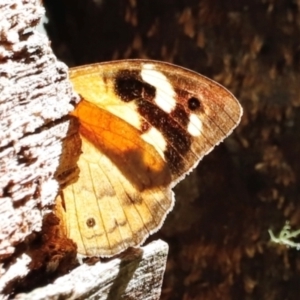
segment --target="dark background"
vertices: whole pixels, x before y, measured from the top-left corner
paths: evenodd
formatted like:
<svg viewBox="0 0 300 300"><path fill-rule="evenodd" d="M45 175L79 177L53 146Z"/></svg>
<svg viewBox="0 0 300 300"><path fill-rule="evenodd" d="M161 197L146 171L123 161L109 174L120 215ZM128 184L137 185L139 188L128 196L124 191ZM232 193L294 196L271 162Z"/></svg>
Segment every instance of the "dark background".
<svg viewBox="0 0 300 300"><path fill-rule="evenodd" d="M152 239L162 238L169 243L170 250L161 299L300 299L300 251L269 242L268 229L273 229L277 234L288 219L293 229L300 229L300 190L299 186L300 170L300 75L300 2L285 0L236 0L232 1L216 0L181 1L161 0L80 0L44 0L49 21L47 29L54 50L58 57L71 66L122 58L150 58L172 62L192 69L212 78L230 89L240 101L244 109L244 114L240 125L228 139L201 162L197 170L176 188L176 205L163 227Z"/></svg>

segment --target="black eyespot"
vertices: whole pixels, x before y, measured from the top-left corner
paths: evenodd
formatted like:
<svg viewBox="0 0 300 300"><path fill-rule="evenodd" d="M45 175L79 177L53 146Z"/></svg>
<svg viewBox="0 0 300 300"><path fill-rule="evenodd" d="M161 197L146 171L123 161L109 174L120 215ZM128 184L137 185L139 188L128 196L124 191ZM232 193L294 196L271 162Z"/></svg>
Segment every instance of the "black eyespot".
<svg viewBox="0 0 300 300"><path fill-rule="evenodd" d="M188 108L193 111L199 109L201 105L200 100L198 98L192 97L188 100Z"/></svg>
<svg viewBox="0 0 300 300"><path fill-rule="evenodd" d="M86 222L87 226L90 228L94 227L96 224L96 222L94 218L88 218Z"/></svg>

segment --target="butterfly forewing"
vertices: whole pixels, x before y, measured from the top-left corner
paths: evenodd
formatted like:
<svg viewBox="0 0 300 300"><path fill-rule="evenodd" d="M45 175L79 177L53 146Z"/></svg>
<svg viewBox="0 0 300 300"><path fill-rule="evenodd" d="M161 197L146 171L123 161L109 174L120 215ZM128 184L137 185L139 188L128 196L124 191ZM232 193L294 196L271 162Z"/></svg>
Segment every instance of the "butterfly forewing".
<svg viewBox="0 0 300 300"><path fill-rule="evenodd" d="M240 105L231 93L216 83L198 74L180 67L165 63L147 60L126 60L79 67L70 71L70 77L75 89L81 96L82 100L73 114L79 119L81 124L80 133L83 137L83 152L78 163L81 171L80 179L64 191L66 207L65 214L69 222L65 222L69 236L77 242L79 253L89 255L111 256L131 246L139 245L150 234L159 229L166 215L173 205L171 188L198 163L200 159L227 136L238 125L242 112ZM78 224L72 228L67 224Z"/></svg>
<svg viewBox="0 0 300 300"><path fill-rule="evenodd" d="M139 130L143 139L152 144L168 163L173 173L174 179L184 174L217 144L230 134L239 122L241 115L241 107L233 95L221 86L209 79L192 71L166 63L140 60L125 60L88 66L86 70L80 68L73 71L71 75L79 86L75 89L81 94L87 93L87 99L93 98L93 102L121 118ZM83 86L81 82L82 78L89 78L89 83L97 81L98 93L94 88L89 96L88 87Z"/></svg>

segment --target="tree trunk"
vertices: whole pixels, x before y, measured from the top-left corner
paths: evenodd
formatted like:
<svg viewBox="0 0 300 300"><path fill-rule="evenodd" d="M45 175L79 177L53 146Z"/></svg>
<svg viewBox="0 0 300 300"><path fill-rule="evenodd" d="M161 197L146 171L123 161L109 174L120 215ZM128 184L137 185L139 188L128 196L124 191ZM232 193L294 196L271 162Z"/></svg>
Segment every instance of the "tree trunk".
<svg viewBox="0 0 300 300"><path fill-rule="evenodd" d="M158 299L167 255L167 245L161 241L151 244L143 249L132 250L118 258L105 263L98 263L94 266L83 265L48 286L48 282L67 272L75 265L76 245L61 235L59 228L59 220L51 213L59 188L74 180L78 175L76 163L80 153L80 139L78 133L78 124L75 119L68 116L79 98L74 92L68 78L68 67L57 60L50 47L49 40L34 29L44 12L39 0L7 0L0 3L0 116L0 292L0 298L11 296L21 299L54 299L86 297L98 295L102 299L116 299L114 295L130 295L136 299ZM28 291L42 285L46 287L30 293L15 295L19 292Z"/></svg>

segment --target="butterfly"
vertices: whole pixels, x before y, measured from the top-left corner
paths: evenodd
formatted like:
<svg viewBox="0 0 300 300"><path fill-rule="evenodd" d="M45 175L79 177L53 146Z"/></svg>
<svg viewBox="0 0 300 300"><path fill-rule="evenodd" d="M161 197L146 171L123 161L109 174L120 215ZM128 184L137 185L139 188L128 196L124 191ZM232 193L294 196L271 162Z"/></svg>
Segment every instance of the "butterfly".
<svg viewBox="0 0 300 300"><path fill-rule="evenodd" d="M219 84L197 73L169 63L149 60L131 60L127 59L77 67L70 70L70 79L76 92L81 96L81 100L72 113L80 122L79 132L82 140L82 151L78 163L80 171L78 180L64 189L59 197L63 230L69 238L76 242L78 253L83 255L108 257L117 254L130 247L142 244L149 235L157 231L162 225L168 213L172 210L174 203L173 187L197 166L198 162L228 135L239 123L242 113L242 108L234 96Z"/></svg>

